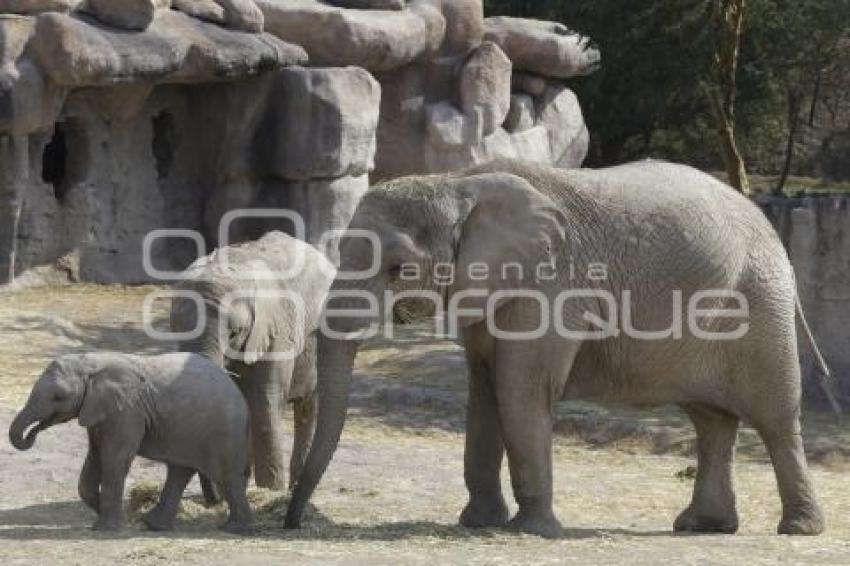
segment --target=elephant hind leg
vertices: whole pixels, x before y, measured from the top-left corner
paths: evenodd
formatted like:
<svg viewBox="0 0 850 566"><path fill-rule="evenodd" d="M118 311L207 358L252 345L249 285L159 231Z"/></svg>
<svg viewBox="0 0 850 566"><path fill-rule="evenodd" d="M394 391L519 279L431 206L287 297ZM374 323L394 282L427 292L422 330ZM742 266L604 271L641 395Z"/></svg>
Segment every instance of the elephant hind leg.
<svg viewBox="0 0 850 566"><path fill-rule="evenodd" d="M235 534L245 535L251 534L252 530L253 516L246 495L246 487L247 481L243 473L237 471L229 476L222 485L224 497L228 504L229 508L229 514L227 522L222 527L222 529Z"/></svg>
<svg viewBox="0 0 850 566"><path fill-rule="evenodd" d="M825 525L824 515L818 503L811 480L804 451L799 418L795 416L794 420L783 426L762 427L757 425L757 429L765 442L773 464L782 503L782 517L777 530L779 534L798 535L817 535L823 532Z"/></svg>
<svg viewBox="0 0 850 566"><path fill-rule="evenodd" d="M774 329L781 330L784 326L777 324L769 329L761 328L760 340L749 344L741 353L741 358L748 361L738 389L745 388L747 395L739 395L743 400L740 416L755 428L766 445L773 465L782 504L782 517L777 530L781 534L816 535L823 531L825 522L823 513L815 495L804 450L800 422L800 409L802 390L799 361L793 332L769 334ZM766 342L764 334L774 339Z"/></svg>
<svg viewBox="0 0 850 566"><path fill-rule="evenodd" d="M190 468L173 465L168 465L166 481L161 493L157 505L143 517L143 521L150 530L157 531L164 531L171 530L175 519L184 490L195 472Z"/></svg>
<svg viewBox="0 0 850 566"><path fill-rule="evenodd" d="M203 474L199 473L199 482L201 486L205 504L208 506L215 506L221 503L223 499L215 483L210 480L210 478Z"/></svg>
<svg viewBox="0 0 850 566"><path fill-rule="evenodd" d="M674 527L675 531L700 532L735 533L738 528L738 518L735 506L735 497L733 483L733 461L739 421L737 416L707 405L697 404L683 404L682 407L694 424L697 436L697 474L691 503L675 520Z"/></svg>

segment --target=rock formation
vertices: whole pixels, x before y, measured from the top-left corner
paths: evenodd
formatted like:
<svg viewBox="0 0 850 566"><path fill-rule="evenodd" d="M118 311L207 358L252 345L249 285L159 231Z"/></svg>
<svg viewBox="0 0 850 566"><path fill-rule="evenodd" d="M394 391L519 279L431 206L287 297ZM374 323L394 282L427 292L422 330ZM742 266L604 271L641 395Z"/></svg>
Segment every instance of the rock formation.
<svg viewBox="0 0 850 566"><path fill-rule="evenodd" d="M298 233L316 245L327 228L344 228L369 182L399 175L448 171L506 156L570 167L580 166L586 154L588 135L577 99L563 81L595 70L600 56L584 39L553 23L485 17L479 0L0 0L0 285L20 276L24 281L58 273L64 277L99 282L151 282L151 270L178 271L221 240L221 222L233 209L288 209L299 214L304 226L296 227L290 215L257 212L233 222L226 236L231 240L248 239L272 227ZM183 230L153 239L161 229Z"/></svg>

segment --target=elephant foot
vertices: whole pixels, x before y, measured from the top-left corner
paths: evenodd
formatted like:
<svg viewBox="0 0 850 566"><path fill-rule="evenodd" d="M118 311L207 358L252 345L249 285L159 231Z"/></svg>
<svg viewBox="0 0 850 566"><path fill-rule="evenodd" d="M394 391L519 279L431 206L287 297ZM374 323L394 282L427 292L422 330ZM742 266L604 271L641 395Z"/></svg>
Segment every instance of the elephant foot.
<svg viewBox="0 0 850 566"><path fill-rule="evenodd" d="M173 530L173 521L164 517L154 509L142 516L141 520L149 530L157 532L169 531Z"/></svg>
<svg viewBox="0 0 850 566"><path fill-rule="evenodd" d="M97 513L99 510L99 498L97 494L93 495L87 495L81 495L81 500L91 509Z"/></svg>
<svg viewBox="0 0 850 566"><path fill-rule="evenodd" d="M507 525L509 518L509 511L501 495L497 498L493 498L485 500L480 498L470 500L460 515L459 523L464 527L471 528L501 527Z"/></svg>
<svg viewBox="0 0 850 566"><path fill-rule="evenodd" d="M781 521L778 526L777 533L783 535L807 535L811 536L821 534L825 528L825 521L821 510L815 506L807 509L797 511L793 513L785 513Z"/></svg>
<svg viewBox="0 0 850 566"><path fill-rule="evenodd" d="M255 528L251 523L229 519L229 520L219 527L220 529L229 533L241 536L252 536L255 532Z"/></svg>
<svg viewBox="0 0 850 566"><path fill-rule="evenodd" d="M551 539L561 538L564 534L563 528L559 521L550 513L524 513L521 509L515 517L508 522L508 528L514 531L536 535L544 538Z"/></svg>
<svg viewBox="0 0 850 566"><path fill-rule="evenodd" d="M713 514L699 511L693 507L687 507L676 519L674 523L674 530L678 532L703 533L732 534L736 533L738 529L738 519L737 514L733 511L731 515L725 515L717 513Z"/></svg>

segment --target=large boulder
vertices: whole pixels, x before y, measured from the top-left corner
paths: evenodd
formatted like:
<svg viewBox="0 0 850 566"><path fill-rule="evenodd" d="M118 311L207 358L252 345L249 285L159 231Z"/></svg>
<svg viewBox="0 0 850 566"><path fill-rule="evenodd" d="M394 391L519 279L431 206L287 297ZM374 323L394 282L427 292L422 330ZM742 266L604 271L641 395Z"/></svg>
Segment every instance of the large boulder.
<svg viewBox="0 0 850 566"><path fill-rule="evenodd" d="M264 26L264 16L262 12L253 0L214 0L223 8L225 21L227 26L237 30L255 33L263 32Z"/></svg>
<svg viewBox="0 0 850 566"><path fill-rule="evenodd" d="M531 95L537 97L543 95L548 85L547 80L543 77L536 75L515 70L512 77L512 87L514 91Z"/></svg>
<svg viewBox="0 0 850 566"><path fill-rule="evenodd" d="M234 33L218 26L205 23L175 11L167 11L160 16L143 32L129 34L92 25L83 19L61 14L45 14L38 18L33 42L35 58L54 83L65 86L101 86L129 82L212 82L253 75L284 66L306 63L306 53L299 47L284 43L272 36Z"/></svg>
<svg viewBox="0 0 850 566"><path fill-rule="evenodd" d="M269 182L264 184L255 207L292 210L300 215L304 222L305 236L306 241L324 253L335 265L339 265L339 255L338 246L341 234L347 228L362 197L369 189L369 175L349 176L333 179L316 179L297 182ZM268 218L260 228L263 233L273 230L287 231L292 229L291 221L287 219L277 219Z"/></svg>
<svg viewBox="0 0 850 566"><path fill-rule="evenodd" d="M552 162L556 167L567 168L579 167L586 157L589 143L589 136L578 99L574 93L567 87L553 84L549 86L543 98L539 103L538 124L545 126L549 133Z"/></svg>
<svg viewBox="0 0 850 566"><path fill-rule="evenodd" d="M392 70L418 60L424 59L438 51L445 35L446 21L438 9L423 0L413 0L405 10L393 11L350 10L310 0L291 0L284 2L273 0L257 0L257 4L264 13L266 30L289 42L303 46L308 53L312 64L326 66L359 66L373 72Z"/></svg>
<svg viewBox="0 0 850 566"><path fill-rule="evenodd" d="M511 62L498 45L490 42L484 42L470 56L461 73L460 82L460 92L463 111L469 116L475 116L477 111L483 120L482 127L484 136L491 135L501 126L508 114L511 103L511 85L512 67Z"/></svg>
<svg viewBox="0 0 850 566"><path fill-rule="evenodd" d="M429 142L432 146L449 150L453 150L460 147L473 145L478 143L484 138L480 128L482 121L466 115L448 101L443 101L429 106L426 110L426 124Z"/></svg>
<svg viewBox="0 0 850 566"><path fill-rule="evenodd" d="M589 74L596 70L600 63L600 52L590 46L589 39L580 35L557 23L510 17L492 17L486 19L484 39L497 43L505 52L516 68L549 77L564 79Z"/></svg>
<svg viewBox="0 0 850 566"><path fill-rule="evenodd" d="M172 0L172 7L177 10L195 18L222 25L226 23L225 12L224 8L218 3L213 0Z"/></svg>
<svg viewBox="0 0 850 566"><path fill-rule="evenodd" d="M525 130L510 134L510 141L517 158L523 161L543 164L548 165L552 165L552 158L549 139L550 133L542 126L536 126Z"/></svg>
<svg viewBox="0 0 850 566"><path fill-rule="evenodd" d="M151 24L159 11L171 9L171 0L87 0L84 5L85 9L102 22L110 26L131 30L144 30Z"/></svg>
<svg viewBox="0 0 850 566"><path fill-rule="evenodd" d="M0 13L25 14L36 14L46 12L69 12L76 8L83 0L0 0Z"/></svg>
<svg viewBox="0 0 850 566"><path fill-rule="evenodd" d="M510 133L521 132L531 129L535 124L535 115L536 111L533 97L526 94L515 94L511 96L510 109L504 124L505 129Z"/></svg>
<svg viewBox="0 0 850 566"><path fill-rule="evenodd" d="M0 70L0 133L26 134L49 130L59 113L67 92L47 80L36 65L29 59L20 60L12 70Z"/></svg>
<svg viewBox="0 0 850 566"><path fill-rule="evenodd" d="M31 17L27 17L12 15L0 14L0 66L7 68L13 66L15 62L22 54L27 44L34 33L35 29L35 19Z"/></svg>
<svg viewBox="0 0 850 566"><path fill-rule="evenodd" d="M482 0L433 0L440 3L441 10L446 20L446 33L444 42L441 50L444 55L465 54L480 44L484 35L484 12Z"/></svg>
<svg viewBox="0 0 850 566"><path fill-rule="evenodd" d="M0 15L0 133L25 134L49 128L58 114L65 94L63 90L51 84L31 59L21 56L35 31L35 18L10 15Z"/></svg>
<svg viewBox="0 0 850 566"><path fill-rule="evenodd" d="M381 90L378 82L366 71L357 67L316 69L294 68L283 70L275 76L275 84L271 95L286 112L271 117L268 125L270 138L275 140L275 153L266 156L268 172L275 177L290 180L302 180L366 175L373 167L376 148L376 133L379 116Z"/></svg>

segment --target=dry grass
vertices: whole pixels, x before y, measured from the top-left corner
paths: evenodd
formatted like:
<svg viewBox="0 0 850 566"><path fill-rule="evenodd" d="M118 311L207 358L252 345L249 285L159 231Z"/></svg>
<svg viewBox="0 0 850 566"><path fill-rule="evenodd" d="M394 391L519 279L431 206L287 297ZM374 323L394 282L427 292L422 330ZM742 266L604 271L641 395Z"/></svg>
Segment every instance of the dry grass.
<svg viewBox="0 0 850 566"><path fill-rule="evenodd" d="M129 483L128 530L115 537L89 531L93 516L78 500L74 490L86 443L78 426L66 425L44 432L35 449L22 454L0 445L0 563L160 564L165 563L364 563L549 563L768 562L772 561L846 563L850 552L850 496L845 469L850 428L835 426L830 415L806 414L806 442L815 461L815 482L828 513L830 532L822 537L799 539L772 535L780 512L775 483L760 443L751 431L742 431L737 469L741 534L733 537L689 537L672 535L669 525L691 496L693 433L684 416L666 407L647 411L572 403L560 406L555 459L556 511L568 528L564 540L550 541L498 531L469 531L455 524L466 495L462 479L464 364L456 346L435 340L422 329L411 329L394 342L373 342L359 358L352 415L339 450L308 512L305 530L287 533L279 529L288 501L282 494L252 488L248 494L257 518L257 534L249 538L235 537L215 529L226 516L226 506L204 507L196 485L184 500L174 534L152 534L141 529L137 517L154 503L163 472L161 465L137 461ZM151 288L75 286L0 295L0 422L4 427L49 359L62 352L104 348L135 352L157 352L172 346L153 342L140 331L140 304ZM165 316L165 305L158 306L157 316ZM510 493L505 469L505 493Z"/></svg>

